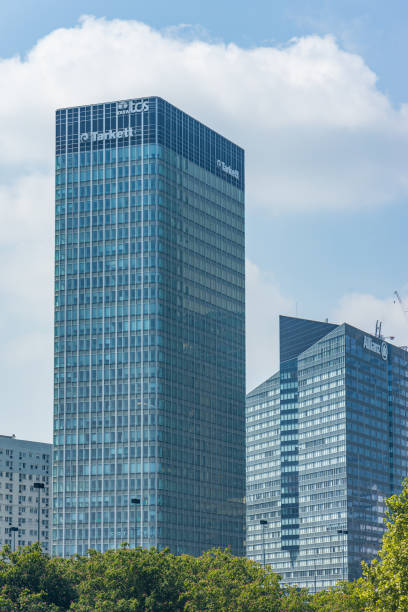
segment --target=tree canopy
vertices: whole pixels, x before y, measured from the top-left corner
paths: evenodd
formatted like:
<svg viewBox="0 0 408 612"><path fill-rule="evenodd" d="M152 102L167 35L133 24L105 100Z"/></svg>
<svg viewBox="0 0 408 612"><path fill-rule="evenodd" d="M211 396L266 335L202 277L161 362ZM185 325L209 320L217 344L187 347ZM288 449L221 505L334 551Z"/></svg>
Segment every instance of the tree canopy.
<svg viewBox="0 0 408 612"><path fill-rule="evenodd" d="M285 610L310 611L309 594L295 589L280 586L278 575L243 557L235 557L227 550L214 549L197 558L186 555L175 556L167 549L159 552L155 549L130 549L126 546L103 553L90 550L88 556L77 556L70 559L49 558L37 544L12 553L9 547L4 547L0 557L0 611L57 612L71 610L86 612L93 610L100 612L154 612L159 611L212 612L246 611L271 612Z"/></svg>
<svg viewBox="0 0 408 612"><path fill-rule="evenodd" d="M75 556L70 559L49 558L38 544L14 552L6 545L0 553L0 612L65 612L69 610L80 612L156 612L160 611L213 612L396 612L408 610L408 480L401 494L388 499L387 528L378 559L363 565L363 576L358 581L340 583L337 587L312 595L305 590L283 586L277 574L244 557L234 557L229 550L214 549L198 557L183 555L177 556L166 550L129 549L125 543L120 549L101 553L91 550L87 556Z"/></svg>
<svg viewBox="0 0 408 612"><path fill-rule="evenodd" d="M376 559L369 564L363 562L363 578L360 582L361 596L366 606L364 609L370 612L388 612L408 610L408 480L405 480L401 495L395 495L387 500L386 529L383 539L383 544L379 554L379 559Z"/></svg>

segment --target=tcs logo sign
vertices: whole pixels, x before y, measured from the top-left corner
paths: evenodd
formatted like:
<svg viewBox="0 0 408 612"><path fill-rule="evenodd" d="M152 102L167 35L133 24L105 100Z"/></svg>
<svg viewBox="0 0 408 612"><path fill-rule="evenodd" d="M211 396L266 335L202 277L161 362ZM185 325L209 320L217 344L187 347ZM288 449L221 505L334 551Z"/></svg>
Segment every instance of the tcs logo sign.
<svg viewBox="0 0 408 612"><path fill-rule="evenodd" d="M128 101L122 101L117 103L117 115L121 115L145 112L149 110L149 104L148 100L141 100L135 101L132 100Z"/></svg>

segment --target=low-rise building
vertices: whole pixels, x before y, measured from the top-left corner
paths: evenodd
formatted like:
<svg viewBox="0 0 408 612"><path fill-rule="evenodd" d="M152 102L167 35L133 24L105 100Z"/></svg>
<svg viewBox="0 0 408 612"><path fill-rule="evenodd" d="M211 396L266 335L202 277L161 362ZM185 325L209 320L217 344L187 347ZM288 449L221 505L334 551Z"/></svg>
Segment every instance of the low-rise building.
<svg viewBox="0 0 408 612"><path fill-rule="evenodd" d="M50 542L52 511L50 500L52 453L52 445L43 443L16 439L15 436L0 435L0 547L7 543L13 548L32 544L39 540L44 551L50 552Z"/></svg>

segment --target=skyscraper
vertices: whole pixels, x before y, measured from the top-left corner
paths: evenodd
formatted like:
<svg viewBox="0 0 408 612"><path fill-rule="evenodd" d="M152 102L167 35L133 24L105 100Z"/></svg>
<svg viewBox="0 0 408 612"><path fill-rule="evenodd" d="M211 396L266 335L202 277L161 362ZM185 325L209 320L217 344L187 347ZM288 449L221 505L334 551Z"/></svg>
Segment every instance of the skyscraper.
<svg viewBox="0 0 408 612"><path fill-rule="evenodd" d="M61 556L85 552L89 547L104 551L127 541L132 545L170 547L173 552L198 554L212 546L231 546L234 553L243 553L245 359L244 332L244 150L160 98L152 97L57 110L56 122L56 245L55 300L54 504L53 553Z"/></svg>
<svg viewBox="0 0 408 612"><path fill-rule="evenodd" d="M247 395L247 553L249 557L265 562L281 575L285 583L308 587L312 590L328 587L343 579L354 579L361 574L360 561L372 559L380 548L384 527L385 498L400 491L402 481L408 474L408 352L347 324L337 325L289 317L280 317L280 370Z"/></svg>

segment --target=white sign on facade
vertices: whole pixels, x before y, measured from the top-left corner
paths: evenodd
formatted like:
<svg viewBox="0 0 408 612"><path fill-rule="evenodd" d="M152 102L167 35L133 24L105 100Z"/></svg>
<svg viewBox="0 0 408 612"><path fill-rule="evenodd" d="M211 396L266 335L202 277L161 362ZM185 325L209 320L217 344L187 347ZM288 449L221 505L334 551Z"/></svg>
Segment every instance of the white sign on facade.
<svg viewBox="0 0 408 612"><path fill-rule="evenodd" d="M217 167L221 169L222 171L239 180L239 172L237 169L233 169L224 162L220 160L217 160Z"/></svg>
<svg viewBox="0 0 408 612"><path fill-rule="evenodd" d="M120 130L115 129L102 132L89 132L80 134L80 142L85 142L90 141L94 142L96 141L117 139L126 137L130 137L134 135L134 128L130 127L127 127Z"/></svg>
<svg viewBox="0 0 408 612"><path fill-rule="evenodd" d="M375 342L372 338L368 336L364 336L364 341L363 345L365 349L369 350L376 353L381 356L383 360L388 360L388 346L384 341L380 343L379 342Z"/></svg>
<svg viewBox="0 0 408 612"><path fill-rule="evenodd" d="M144 112L149 110L149 102L146 100L140 100L136 101L130 100L128 101L122 101L117 103L117 115L123 115L128 114L139 113Z"/></svg>

